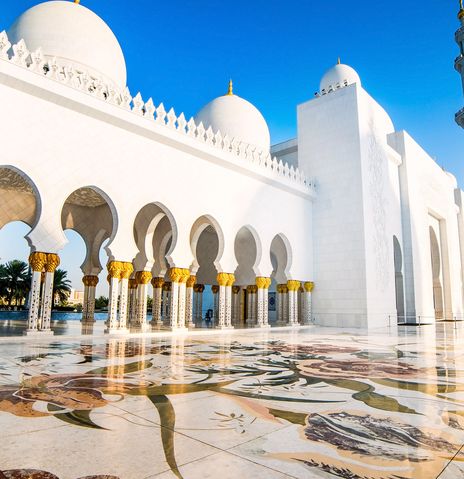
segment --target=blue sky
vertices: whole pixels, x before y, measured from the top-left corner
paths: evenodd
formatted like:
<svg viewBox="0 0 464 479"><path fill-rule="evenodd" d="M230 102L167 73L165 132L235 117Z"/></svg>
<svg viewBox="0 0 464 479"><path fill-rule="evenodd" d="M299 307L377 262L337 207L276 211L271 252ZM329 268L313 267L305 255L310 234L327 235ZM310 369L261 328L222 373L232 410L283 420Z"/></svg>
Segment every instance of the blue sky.
<svg viewBox="0 0 464 479"><path fill-rule="evenodd" d="M406 129L439 164L457 176L460 186L464 187L464 164L463 159L464 131L454 123L454 113L464 105L459 75L454 71L453 62L459 51L453 39L457 27L458 0L391 1L315 2L307 0L240 0L221 2L214 0L81 0L82 4L93 10L109 24L120 41L127 61L129 86L133 95L139 90L145 99L149 97L189 116L193 115L207 102L226 91L229 78L233 78L236 93L254 103L268 120L273 144L296 135L296 105L313 97L325 70L335 63L338 56L357 70L366 89L390 114L397 130ZM0 28L7 28L20 13L39 2L35 0L2 0ZM5 243L5 233L0 232L0 245Z"/></svg>

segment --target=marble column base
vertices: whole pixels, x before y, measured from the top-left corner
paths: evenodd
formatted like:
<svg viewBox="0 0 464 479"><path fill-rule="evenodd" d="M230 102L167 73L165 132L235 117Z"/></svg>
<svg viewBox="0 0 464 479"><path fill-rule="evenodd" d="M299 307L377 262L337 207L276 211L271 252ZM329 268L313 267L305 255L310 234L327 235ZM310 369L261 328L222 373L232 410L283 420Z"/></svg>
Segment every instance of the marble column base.
<svg viewBox="0 0 464 479"><path fill-rule="evenodd" d="M84 324L91 324L96 323L96 321L94 318L93 320L89 319L81 319L80 322Z"/></svg>
<svg viewBox="0 0 464 479"><path fill-rule="evenodd" d="M54 334L55 333L51 330L27 330L22 333L26 336L31 337L42 337L53 336Z"/></svg>
<svg viewBox="0 0 464 479"><path fill-rule="evenodd" d="M253 326L254 328L261 329L270 329L271 327L272 326L268 324L264 324L262 325L257 324Z"/></svg>
<svg viewBox="0 0 464 479"><path fill-rule="evenodd" d="M218 325L214 327L214 329L223 330L232 330L235 328L232 326L222 326Z"/></svg>

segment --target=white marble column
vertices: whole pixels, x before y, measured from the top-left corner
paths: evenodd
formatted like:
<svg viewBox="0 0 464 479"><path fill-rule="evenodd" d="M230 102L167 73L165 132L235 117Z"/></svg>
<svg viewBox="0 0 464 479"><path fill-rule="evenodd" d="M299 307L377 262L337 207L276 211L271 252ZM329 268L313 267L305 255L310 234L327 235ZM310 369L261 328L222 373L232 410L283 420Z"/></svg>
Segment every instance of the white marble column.
<svg viewBox="0 0 464 479"><path fill-rule="evenodd" d="M169 312L171 299L170 299L172 288L172 283L170 282L165 282L163 286L163 300L162 315L163 325L167 327L169 327L170 323L169 316Z"/></svg>
<svg viewBox="0 0 464 479"><path fill-rule="evenodd" d="M286 323L284 317L284 294L286 294L287 288L286 283L285 285L281 284L278 284L276 290L277 293L276 296L277 322L277 326L284 326Z"/></svg>
<svg viewBox="0 0 464 479"><path fill-rule="evenodd" d="M99 281L98 276L94 275L85 275L82 280L84 285L84 296L82 316L82 322L89 323L95 323L95 318L94 316L95 312L95 303L96 287Z"/></svg>
<svg viewBox="0 0 464 479"><path fill-rule="evenodd" d="M50 331L51 318L51 314L54 302L53 293L54 274L56 269L60 264L60 260L58 254L47 253L47 261L45 264L45 279L43 287L42 309L40 316L41 331Z"/></svg>
<svg viewBox="0 0 464 479"><path fill-rule="evenodd" d="M186 293L187 289L186 284L190 275L189 269L183 268L185 269L180 268L182 272L179 282L178 303L178 315L177 326L178 330L186 330Z"/></svg>
<svg viewBox="0 0 464 479"><path fill-rule="evenodd" d="M303 303L303 321L302 321L304 325L308 325L312 324L312 293L314 286L314 282L305 282L304 284Z"/></svg>
<svg viewBox="0 0 464 479"><path fill-rule="evenodd" d="M234 275L229 273L222 272L217 275L217 280L219 285L218 298L217 316L218 320L216 326L219 329L232 329L231 320L231 310L232 306L231 297L231 291L232 285L235 280Z"/></svg>
<svg viewBox="0 0 464 479"><path fill-rule="evenodd" d="M232 321L233 299L232 295L232 291L233 283L235 282L235 278L234 274L230 273L228 281L225 287L226 288L225 295L226 304L225 307L225 324L226 328L233 328Z"/></svg>
<svg viewBox="0 0 464 479"><path fill-rule="evenodd" d="M137 295L136 318L136 325L143 330L148 330L147 317L147 308L148 286L152 277L151 272L147 271L138 271L135 277L137 284Z"/></svg>
<svg viewBox="0 0 464 479"><path fill-rule="evenodd" d="M196 279L196 275L190 275L187 281L186 288L186 312L185 316L186 320L186 327L191 328L195 328L194 317L194 299L196 303L198 299L198 295L196 292L194 296L194 290Z"/></svg>
<svg viewBox="0 0 464 479"><path fill-rule="evenodd" d="M109 283L109 297L108 312L107 329L104 331L108 333L113 333L117 331L118 327L118 308L119 286L120 277L121 271L119 262L112 261L108 264L107 268L109 273L107 278Z"/></svg>
<svg viewBox="0 0 464 479"><path fill-rule="evenodd" d="M161 309L162 305L162 299L164 280L163 278L156 277L152 279L151 283L153 287L153 297L152 318L151 325L155 327L160 327L162 323L162 313Z"/></svg>
<svg viewBox="0 0 464 479"><path fill-rule="evenodd" d="M213 324L213 327L216 327L218 325L219 307L219 297L220 287L217 285L213 285L211 288L213 295L213 316L212 320Z"/></svg>
<svg viewBox="0 0 464 479"><path fill-rule="evenodd" d="M289 326L298 326L298 299L297 295L300 287L300 282L295 280L290 280L287 282L288 294L288 306Z"/></svg>
<svg viewBox="0 0 464 479"><path fill-rule="evenodd" d="M236 327L240 326L241 313L240 308L240 293L241 289L240 286L233 286L232 289L232 325Z"/></svg>
<svg viewBox="0 0 464 479"><path fill-rule="evenodd" d="M31 289L29 307L28 326L26 334L33 334L38 332L39 328L39 319L41 299L40 295L41 293L41 280L42 274L47 258L46 253L38 252L33 252L29 258L29 262L32 271L31 284Z"/></svg>
<svg viewBox="0 0 464 479"><path fill-rule="evenodd" d="M271 279L266 277L256 277L257 295L257 300L256 298L257 305L256 309L257 313L257 318L256 327L262 328L265 327L269 327L268 318L268 289L271 283Z"/></svg>
<svg viewBox="0 0 464 479"><path fill-rule="evenodd" d="M137 282L135 278L130 278L128 284L129 293L128 306L128 317L129 325L132 326L136 324L137 300Z"/></svg>
<svg viewBox="0 0 464 479"><path fill-rule="evenodd" d="M197 326L202 326L203 314L203 294L205 287L203 284L197 284L196 286L195 284L196 296L196 302L195 319L197 323Z"/></svg>
<svg viewBox="0 0 464 479"><path fill-rule="evenodd" d="M185 283L189 274L189 270L181 268L171 268L169 273L171 281L171 290L169 308L169 322L167 327L172 330L185 329ZM184 318L179 318L181 314ZM183 283L183 287L179 286Z"/></svg>
<svg viewBox="0 0 464 479"><path fill-rule="evenodd" d="M129 331L128 328L127 307L128 305L128 285L129 279L133 271L133 267L132 263L128 262L122 262L122 268L120 284L119 316L119 332L123 333Z"/></svg>

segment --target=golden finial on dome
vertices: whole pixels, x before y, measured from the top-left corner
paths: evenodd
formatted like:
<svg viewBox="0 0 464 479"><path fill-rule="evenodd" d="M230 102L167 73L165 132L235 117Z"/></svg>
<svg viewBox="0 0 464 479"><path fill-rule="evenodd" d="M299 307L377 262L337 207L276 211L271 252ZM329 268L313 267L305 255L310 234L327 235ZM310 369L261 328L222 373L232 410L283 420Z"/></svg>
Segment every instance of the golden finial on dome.
<svg viewBox="0 0 464 479"><path fill-rule="evenodd" d="M338 57L337 62L338 65L342 64L341 63L340 57Z"/></svg>
<svg viewBox="0 0 464 479"><path fill-rule="evenodd" d="M75 5L76 4L80 4L80 0L74 0Z"/></svg>
<svg viewBox="0 0 464 479"><path fill-rule="evenodd" d="M232 96L233 94L233 82L231 78L229 82L227 96Z"/></svg>

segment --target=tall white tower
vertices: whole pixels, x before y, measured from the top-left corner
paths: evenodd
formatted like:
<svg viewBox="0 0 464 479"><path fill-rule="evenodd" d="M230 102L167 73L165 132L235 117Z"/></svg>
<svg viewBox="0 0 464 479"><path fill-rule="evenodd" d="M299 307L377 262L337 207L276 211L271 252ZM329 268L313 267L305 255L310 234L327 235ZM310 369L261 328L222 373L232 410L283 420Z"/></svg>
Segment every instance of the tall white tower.
<svg viewBox="0 0 464 479"><path fill-rule="evenodd" d="M464 13L463 0L460 0L460 9L458 14L458 18L461 24L460 28L456 31L455 36L455 40L459 46L460 52L459 56L455 59L455 69L461 76L463 87L464 92ZM458 124L459 125L464 128L464 108L459 111L455 114L455 119Z"/></svg>

